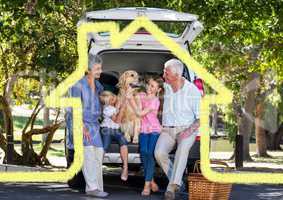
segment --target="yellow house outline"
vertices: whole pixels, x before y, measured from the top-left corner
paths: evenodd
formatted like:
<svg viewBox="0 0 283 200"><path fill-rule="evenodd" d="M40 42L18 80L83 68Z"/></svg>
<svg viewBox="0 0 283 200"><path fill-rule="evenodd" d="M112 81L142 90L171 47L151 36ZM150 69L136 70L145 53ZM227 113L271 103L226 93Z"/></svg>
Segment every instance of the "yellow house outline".
<svg viewBox="0 0 283 200"><path fill-rule="evenodd" d="M119 27L115 22L84 23L79 26L77 39L79 59L77 69L67 78L61 83L45 99L46 106L51 107L73 107L73 118L74 124L73 128L74 136L74 146L75 150L74 161L70 168L65 171L59 172L10 172L0 173L0 181L5 182L64 182L72 177L76 172L80 170L83 162L83 137L81 133L82 127L82 106L79 98L69 98L63 97L69 88L84 76L88 63L87 33L92 32L110 32L110 41L113 48L118 48L134 34L139 28L143 27L149 32L163 45L188 66L212 88L219 94L215 95L206 95L201 101L200 114L200 132L202 133L201 144L201 169L204 176L211 180L216 182L239 183L279 183L283 182L283 175L268 173L222 173L214 171L210 168L209 149L210 144L209 125L209 104L221 104L226 105L232 102L233 93L229 90L218 80L190 56L188 52L182 48L173 40L169 37L150 20L144 16L138 17L120 32Z"/></svg>

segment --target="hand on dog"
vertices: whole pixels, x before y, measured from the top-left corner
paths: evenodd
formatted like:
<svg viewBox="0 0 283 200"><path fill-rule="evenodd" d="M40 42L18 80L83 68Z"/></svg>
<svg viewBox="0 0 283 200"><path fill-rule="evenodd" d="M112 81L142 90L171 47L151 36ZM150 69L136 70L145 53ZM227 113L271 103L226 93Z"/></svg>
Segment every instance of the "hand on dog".
<svg viewBox="0 0 283 200"><path fill-rule="evenodd" d="M126 90L126 92L125 96L127 100L129 100L133 98L134 89L130 87Z"/></svg>

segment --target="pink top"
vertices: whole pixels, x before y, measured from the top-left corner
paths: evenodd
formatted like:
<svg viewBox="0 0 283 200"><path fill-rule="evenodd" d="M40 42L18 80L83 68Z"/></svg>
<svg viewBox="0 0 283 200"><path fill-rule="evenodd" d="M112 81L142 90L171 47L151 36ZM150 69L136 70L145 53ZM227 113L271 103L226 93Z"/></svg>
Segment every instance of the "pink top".
<svg viewBox="0 0 283 200"><path fill-rule="evenodd" d="M141 133L149 133L156 132L160 133L161 131L161 126L157 116L158 115L158 111L160 104L159 98L157 97L149 99L150 98L146 98L146 94L144 93L140 93L139 95L140 97L142 108L143 111L146 108L150 108L154 110L155 111L150 112L141 118Z"/></svg>

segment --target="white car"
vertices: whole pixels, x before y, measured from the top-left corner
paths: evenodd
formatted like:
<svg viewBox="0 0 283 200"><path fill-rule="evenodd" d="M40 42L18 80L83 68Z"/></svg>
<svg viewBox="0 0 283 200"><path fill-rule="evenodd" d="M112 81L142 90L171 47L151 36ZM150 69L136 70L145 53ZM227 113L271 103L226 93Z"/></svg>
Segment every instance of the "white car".
<svg viewBox="0 0 283 200"><path fill-rule="evenodd" d="M101 83L115 86L118 82L119 75L129 69L137 71L141 77L147 74L162 74L164 63L175 56L164 46L159 43L150 33L143 29L141 29L132 35L128 41L123 44L120 48L111 48L109 33L105 32L101 33L91 33L88 35L89 45L89 52L92 54L97 54L101 56L103 60L103 72L100 79ZM170 37L183 48L190 52L190 45L199 33L203 30L203 25L198 21L198 17L199 16L187 13L183 13L165 9L153 8L115 8L113 9L87 12L83 18L79 21L78 25L87 22L114 21L120 24L120 29L122 29L138 16L146 16L160 27ZM121 163L118 144L111 144L110 150L105 154L104 163ZM138 145L134 144L129 144L129 164L136 164L140 163L140 159L138 149ZM199 159L199 136L191 150L189 157L189 159ZM193 81L196 77L192 71L185 69L184 71L184 75L188 80Z"/></svg>

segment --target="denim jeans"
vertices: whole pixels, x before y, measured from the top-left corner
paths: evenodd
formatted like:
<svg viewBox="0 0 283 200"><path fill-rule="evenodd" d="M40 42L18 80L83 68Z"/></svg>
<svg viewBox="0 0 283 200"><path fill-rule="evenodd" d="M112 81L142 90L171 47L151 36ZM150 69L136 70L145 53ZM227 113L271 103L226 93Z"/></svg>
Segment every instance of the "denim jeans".
<svg viewBox="0 0 283 200"><path fill-rule="evenodd" d="M145 182L146 181L152 181L154 173L155 165L154 151L155 149L156 143L158 139L159 135L159 133L155 132L151 133L140 133L139 138L140 153L141 159L144 169Z"/></svg>
<svg viewBox="0 0 283 200"><path fill-rule="evenodd" d="M118 146L123 146L128 144L126 139L122 133L122 132L117 129L113 129L104 127L102 128L101 129L101 133L103 144L104 151L107 152L108 149L113 139L114 140L120 145Z"/></svg>

